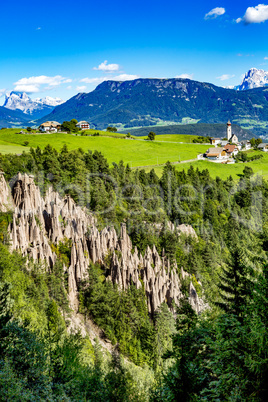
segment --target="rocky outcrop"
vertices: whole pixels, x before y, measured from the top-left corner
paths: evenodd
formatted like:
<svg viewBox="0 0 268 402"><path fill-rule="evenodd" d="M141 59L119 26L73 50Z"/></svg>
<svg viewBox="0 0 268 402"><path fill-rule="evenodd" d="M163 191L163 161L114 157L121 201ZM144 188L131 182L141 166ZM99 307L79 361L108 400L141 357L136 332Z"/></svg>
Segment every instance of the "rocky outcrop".
<svg viewBox="0 0 268 402"><path fill-rule="evenodd" d="M6 182L4 177L4 173L0 171L0 209L2 212L6 212L11 209L12 209L12 204L10 190Z"/></svg>
<svg viewBox="0 0 268 402"><path fill-rule="evenodd" d="M132 282L137 288L143 288L146 295L149 312L153 313L163 302L167 303L172 310L182 297L181 288L181 283L176 264L171 265L169 260L165 257L160 257L155 247L146 249L144 256L138 253L137 248L133 249L131 240L126 232L126 226L122 224L119 238L114 227L107 227L101 231L97 230L95 217L85 209L78 207L69 196L62 198L50 188L46 195L42 199L39 189L35 184L33 176L18 174L11 189L14 209L13 220L10 226L11 238L11 247L34 261L45 261L49 269L53 269L57 257L54 251L57 244L70 238L71 245L69 266L65 267L68 272L68 288L70 303L73 308L77 308L77 291L80 281L86 277L90 261L103 263L108 261L110 270L107 280L111 280L122 289L127 289ZM9 189L2 175L0 175L0 209L5 210L8 199ZM202 303L198 297L192 284L190 290L190 303L197 312L202 311ZM179 231L197 236L189 227L182 227ZM187 275L183 270L180 277Z"/></svg>

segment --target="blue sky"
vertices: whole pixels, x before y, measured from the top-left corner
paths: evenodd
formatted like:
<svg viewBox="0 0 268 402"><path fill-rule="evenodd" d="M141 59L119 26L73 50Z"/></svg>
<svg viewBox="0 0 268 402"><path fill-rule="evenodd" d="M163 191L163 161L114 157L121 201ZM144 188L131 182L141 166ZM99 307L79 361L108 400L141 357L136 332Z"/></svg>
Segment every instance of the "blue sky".
<svg viewBox="0 0 268 402"><path fill-rule="evenodd" d="M106 1L58 0L42 2L27 0L15 0L11 3L1 1L0 8L1 19L0 32L1 41L0 62L0 95L9 90L25 90L33 97L53 96L66 100L78 92L90 92L104 79L126 79L154 77L165 78L184 76L200 81L211 82L220 86L238 85L242 75L252 67L268 70L268 5L255 1L218 0L208 1L135 0L127 1L120 0ZM2 96L0 104L5 100Z"/></svg>

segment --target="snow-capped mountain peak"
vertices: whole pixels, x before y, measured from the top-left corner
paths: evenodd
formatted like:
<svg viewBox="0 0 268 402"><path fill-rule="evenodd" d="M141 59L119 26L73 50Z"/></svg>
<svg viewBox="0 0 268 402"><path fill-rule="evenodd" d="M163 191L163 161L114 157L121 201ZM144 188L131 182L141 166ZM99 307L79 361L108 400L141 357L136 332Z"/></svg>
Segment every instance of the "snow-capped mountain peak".
<svg viewBox="0 0 268 402"><path fill-rule="evenodd" d="M45 114L50 112L57 106L65 102L59 98L53 98L48 96L44 98L31 99L26 93L22 93L13 91L6 93L4 105L3 106L9 109L14 110L21 110L23 113L31 115L40 114L44 110Z"/></svg>
<svg viewBox="0 0 268 402"><path fill-rule="evenodd" d="M44 105L53 106L55 107L65 102L62 99L58 98L53 98L49 96L44 97L46 98L39 98L33 99L33 101Z"/></svg>
<svg viewBox="0 0 268 402"><path fill-rule="evenodd" d="M242 81L241 85L239 85L236 89L241 91L242 90L246 90L255 88L268 86L268 72L260 69L255 68L251 68L245 75Z"/></svg>

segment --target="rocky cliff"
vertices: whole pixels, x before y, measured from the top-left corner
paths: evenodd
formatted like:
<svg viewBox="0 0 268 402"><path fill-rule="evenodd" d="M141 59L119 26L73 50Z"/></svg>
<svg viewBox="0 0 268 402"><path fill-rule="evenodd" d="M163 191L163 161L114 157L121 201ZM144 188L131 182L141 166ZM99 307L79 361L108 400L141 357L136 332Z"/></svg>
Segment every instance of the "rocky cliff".
<svg viewBox="0 0 268 402"><path fill-rule="evenodd" d="M165 301L172 310L182 297L181 282L188 274L181 270L181 275L178 274L178 267L174 263L172 267L170 262L164 255L160 257L155 247L147 249L143 257L135 247L133 252L131 240L126 232L126 226L122 224L119 238L114 227L108 227L99 232L96 226L96 219L89 211L76 205L70 197L61 198L59 194L50 189L42 199L39 189L35 184L33 176L18 174L10 190L5 180L3 174L0 174L0 210L5 211L13 209L13 220L10 226L11 248L36 261L44 261L49 269L53 269L57 258L53 246L66 239L71 239L71 249L69 266L65 267L68 272L68 290L71 307L77 310L78 302L77 294L79 283L82 279L86 278L90 261L109 264L109 275L106 279L117 283L121 289L125 289L132 283L138 288L143 287L147 298L148 311L152 313ZM198 296L191 283L189 301L198 314L204 307L204 303ZM194 235L193 229L182 224L178 232L183 232L189 235Z"/></svg>

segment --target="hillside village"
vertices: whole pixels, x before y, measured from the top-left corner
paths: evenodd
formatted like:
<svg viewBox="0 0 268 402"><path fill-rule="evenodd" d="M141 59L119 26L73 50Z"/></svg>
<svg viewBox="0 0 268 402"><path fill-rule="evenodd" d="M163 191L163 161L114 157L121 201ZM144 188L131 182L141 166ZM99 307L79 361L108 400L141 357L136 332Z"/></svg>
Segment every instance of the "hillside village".
<svg viewBox="0 0 268 402"><path fill-rule="evenodd" d="M206 138L210 141L211 147L208 148L205 153L197 155L197 160L205 160L216 163L229 164L235 163L235 159L239 159L239 153L253 149L268 152L268 144L262 143L262 139L240 140L237 135L232 132L232 124L229 119L227 123L226 132L226 137L221 138L217 137L206 137L200 136L193 142L198 143L204 143ZM39 126L37 130L41 133L47 134L50 133L61 133L68 132L83 135L99 135L99 133L91 134L87 133L86 130L90 130L90 122L83 120L78 122L75 118L71 120L61 123L54 121L46 121ZM157 136L152 132L149 133L153 135L152 139L148 134L147 140L158 141ZM117 128L108 126L106 130L107 132L116 132ZM129 133L125 138L138 139L140 137L131 137ZM259 159L260 155L256 158ZM205 140L201 141L201 139Z"/></svg>
<svg viewBox="0 0 268 402"><path fill-rule="evenodd" d="M232 133L232 125L229 119L227 126L227 132L226 138L210 138L211 145L214 145L214 147L209 148L205 153L198 156L198 159L206 159L213 162L228 163L234 163L234 157L237 156L240 151L247 151L253 148L253 144L260 150L267 152L268 150L268 144L264 143L260 139L252 141L246 140L239 141L237 136Z"/></svg>

